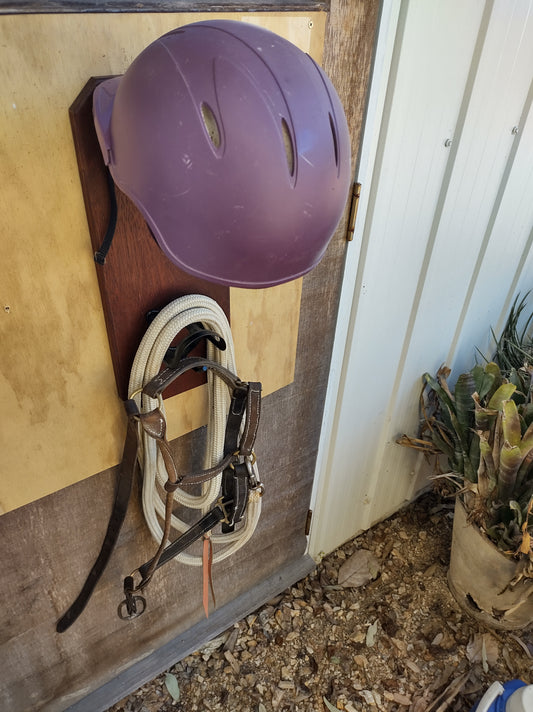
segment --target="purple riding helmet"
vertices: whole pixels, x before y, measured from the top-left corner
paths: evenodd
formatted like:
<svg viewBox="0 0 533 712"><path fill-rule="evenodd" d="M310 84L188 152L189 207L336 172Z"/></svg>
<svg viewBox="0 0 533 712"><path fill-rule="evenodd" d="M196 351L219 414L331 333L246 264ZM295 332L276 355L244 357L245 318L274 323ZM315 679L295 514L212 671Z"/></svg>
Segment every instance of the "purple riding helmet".
<svg viewBox="0 0 533 712"><path fill-rule="evenodd" d="M319 66L304 52L272 32L247 23L223 20L194 23L169 32L145 48L122 76L102 82L93 93L93 113L100 146L115 183L140 209L161 249L172 262L193 275L225 285L252 288L267 287L292 280L310 271L320 261L344 211L351 177L349 132L344 112L334 87Z"/></svg>

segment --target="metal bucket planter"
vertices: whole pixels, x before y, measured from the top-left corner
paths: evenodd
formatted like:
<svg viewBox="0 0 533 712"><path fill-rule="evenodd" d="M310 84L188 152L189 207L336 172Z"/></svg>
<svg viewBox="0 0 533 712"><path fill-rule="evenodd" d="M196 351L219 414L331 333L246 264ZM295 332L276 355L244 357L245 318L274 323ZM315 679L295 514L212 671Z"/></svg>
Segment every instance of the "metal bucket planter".
<svg viewBox="0 0 533 712"><path fill-rule="evenodd" d="M508 587L516 572L516 562L500 551L475 525L468 523L464 506L457 497L456 501L448 582L451 591L458 603L468 614L494 628L508 630L526 627L533 622L533 579L521 580L512 590Z"/></svg>

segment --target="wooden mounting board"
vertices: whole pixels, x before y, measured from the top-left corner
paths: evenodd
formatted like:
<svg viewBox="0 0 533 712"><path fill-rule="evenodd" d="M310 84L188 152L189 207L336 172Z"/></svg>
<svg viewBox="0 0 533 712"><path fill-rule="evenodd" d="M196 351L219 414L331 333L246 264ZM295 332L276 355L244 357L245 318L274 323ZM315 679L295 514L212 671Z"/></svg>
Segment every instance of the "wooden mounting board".
<svg viewBox="0 0 533 712"><path fill-rule="evenodd" d="M213 298L224 310L229 319L229 288L199 279L181 270L166 258L155 242L142 215L125 194L115 187L118 211L116 227L110 251L104 265L95 263L98 279L118 393L122 399L127 399L127 386L134 356L148 324L146 316L149 311L162 308L178 297L190 294L202 294ZM110 201L107 170L102 158L92 116L92 96L97 85L107 77L93 77L87 83L70 108L69 112L92 246L95 252L99 249L106 231L110 212ZM187 390L205 382L205 375L189 371L164 392L165 398Z"/></svg>

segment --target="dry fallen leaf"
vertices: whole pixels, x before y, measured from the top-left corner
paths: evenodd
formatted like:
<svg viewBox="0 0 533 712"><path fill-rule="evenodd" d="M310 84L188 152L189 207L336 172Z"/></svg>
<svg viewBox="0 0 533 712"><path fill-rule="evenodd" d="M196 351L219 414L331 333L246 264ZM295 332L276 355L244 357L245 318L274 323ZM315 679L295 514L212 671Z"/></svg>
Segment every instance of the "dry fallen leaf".
<svg viewBox="0 0 533 712"><path fill-rule="evenodd" d="M380 569L380 565L378 560L371 551L364 549L358 549L351 557L346 560L340 568L338 575L338 584L346 588L351 587L355 588L362 586L376 578Z"/></svg>
<svg viewBox="0 0 533 712"><path fill-rule="evenodd" d="M482 634L475 634L468 643L466 650L467 659L471 662L481 662L485 672L498 661L499 655L499 646L497 640L487 632Z"/></svg>
<svg viewBox="0 0 533 712"><path fill-rule="evenodd" d="M180 698L180 693L179 684L176 676L171 673L165 673L164 683L167 690L171 697L172 697L173 703L177 703Z"/></svg>
<svg viewBox="0 0 533 712"><path fill-rule="evenodd" d="M367 630L366 639L366 643L367 647L373 647L375 643L375 639L377 631L378 625L377 619L373 624L371 624Z"/></svg>
<svg viewBox="0 0 533 712"><path fill-rule="evenodd" d="M324 695L323 697L323 701L327 708L330 712L337 712L338 708L337 706L332 705L332 703L328 701L326 697Z"/></svg>

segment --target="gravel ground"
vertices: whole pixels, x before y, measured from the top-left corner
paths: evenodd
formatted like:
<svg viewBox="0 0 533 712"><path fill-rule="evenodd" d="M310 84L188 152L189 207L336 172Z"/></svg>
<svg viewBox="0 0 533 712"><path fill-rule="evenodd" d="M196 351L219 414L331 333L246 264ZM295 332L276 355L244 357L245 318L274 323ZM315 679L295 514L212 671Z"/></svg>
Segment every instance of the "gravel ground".
<svg viewBox="0 0 533 712"><path fill-rule="evenodd" d="M108 712L185 712L227 710L234 712L321 712L327 710L402 712L468 712L494 680L506 681L517 677L533 684L533 629L507 632L489 630L463 612L450 594L446 581L454 505L430 492L397 514L360 535L323 559L314 572L201 649L112 707Z"/></svg>

